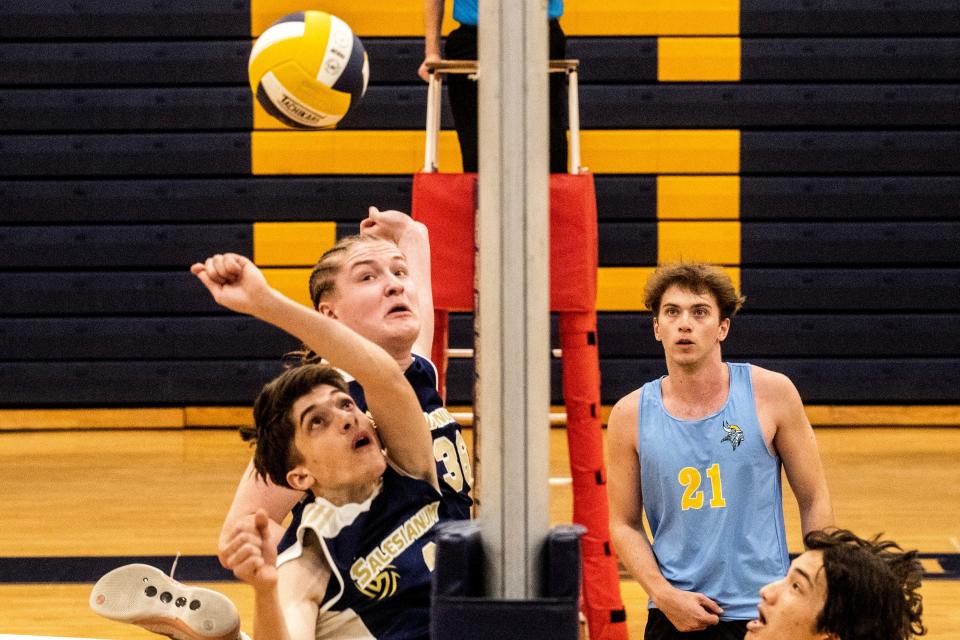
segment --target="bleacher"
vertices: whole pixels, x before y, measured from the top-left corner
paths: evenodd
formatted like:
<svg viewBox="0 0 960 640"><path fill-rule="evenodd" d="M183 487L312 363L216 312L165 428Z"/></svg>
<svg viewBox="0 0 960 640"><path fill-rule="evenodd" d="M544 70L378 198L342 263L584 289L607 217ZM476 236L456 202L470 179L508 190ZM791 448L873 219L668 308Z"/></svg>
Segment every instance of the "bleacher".
<svg viewBox="0 0 960 640"><path fill-rule="evenodd" d="M306 272L334 238L355 232L368 204L409 211L411 176L421 164L426 87L415 74L422 57L420 4L379 0L277 1L6 0L0 11L0 429L56 425L139 426L133 408L171 410L153 426L235 424L295 341L253 320L221 312L186 269L212 252L235 251L253 256L274 284L306 303ZM580 59L583 162L596 176L599 217L599 337L604 405L663 372L662 355L642 306L642 283L658 261L701 258L727 267L749 300L723 349L728 360L748 360L790 375L810 405L869 407L876 423L958 424L960 413L960 7L954 0L904 2L740 0L650 2L567 0L568 57ZM371 85L363 104L334 131L307 132L287 130L256 106L245 78L251 40L277 17L303 8L322 8L342 17L361 35L370 57ZM470 404L472 361L453 360L449 372L449 404ZM445 113L440 169L459 171L458 151L449 113ZM451 347L470 347L472 318L457 314L451 321ZM558 361L554 369L553 403L561 403Z"/></svg>

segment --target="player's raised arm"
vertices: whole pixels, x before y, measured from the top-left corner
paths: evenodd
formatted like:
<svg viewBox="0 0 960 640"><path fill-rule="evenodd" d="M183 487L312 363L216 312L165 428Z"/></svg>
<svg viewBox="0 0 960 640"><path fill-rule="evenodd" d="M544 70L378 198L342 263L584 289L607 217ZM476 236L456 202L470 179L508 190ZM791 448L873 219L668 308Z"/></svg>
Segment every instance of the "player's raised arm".
<svg viewBox="0 0 960 640"><path fill-rule="evenodd" d="M424 479L438 487L429 431L417 398L396 361L382 348L338 322L293 301L271 287L257 267L247 258L234 254L218 254L201 263L194 264L190 269L207 288L217 303L237 312L249 314L276 326L300 339L313 350L324 355L331 364L348 372L364 387L369 409L377 423L380 436L393 462L410 475Z"/></svg>

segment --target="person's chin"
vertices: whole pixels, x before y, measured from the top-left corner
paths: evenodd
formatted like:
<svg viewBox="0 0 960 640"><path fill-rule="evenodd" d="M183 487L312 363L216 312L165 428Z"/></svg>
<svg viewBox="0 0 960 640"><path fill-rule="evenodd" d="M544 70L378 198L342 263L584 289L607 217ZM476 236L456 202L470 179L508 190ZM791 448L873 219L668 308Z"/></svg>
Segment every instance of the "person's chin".
<svg viewBox="0 0 960 640"><path fill-rule="evenodd" d="M408 341L411 347L416 342L420 332L420 322L415 318L407 318L399 319L400 318L390 321L388 330L391 340L398 342Z"/></svg>

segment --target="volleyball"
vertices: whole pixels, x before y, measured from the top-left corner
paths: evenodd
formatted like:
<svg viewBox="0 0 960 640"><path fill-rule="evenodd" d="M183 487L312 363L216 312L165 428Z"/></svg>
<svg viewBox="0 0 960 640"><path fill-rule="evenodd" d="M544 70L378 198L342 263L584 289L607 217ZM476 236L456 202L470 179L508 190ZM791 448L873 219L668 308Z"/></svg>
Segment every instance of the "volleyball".
<svg viewBox="0 0 960 640"><path fill-rule="evenodd" d="M367 55L360 40L343 20L322 11L306 11L288 15L275 22L260 35L251 51L248 68L250 86L258 101L269 114L291 127L312 129L333 127L362 99L367 87L369 68Z"/></svg>

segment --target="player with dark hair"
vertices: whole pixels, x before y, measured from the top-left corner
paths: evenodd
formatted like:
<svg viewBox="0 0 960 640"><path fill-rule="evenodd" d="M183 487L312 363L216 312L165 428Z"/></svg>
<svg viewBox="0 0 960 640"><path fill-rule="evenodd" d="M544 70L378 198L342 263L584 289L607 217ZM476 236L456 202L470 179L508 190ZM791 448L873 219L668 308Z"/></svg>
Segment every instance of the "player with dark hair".
<svg viewBox="0 0 960 640"><path fill-rule="evenodd" d="M315 500L304 508L295 544L278 558L263 511L256 515L253 527L238 529L223 550L236 575L256 589L254 633L257 640L335 636L358 638L424 638L428 636L430 576L433 566L432 532L437 523L457 516L468 502L463 494L439 484L431 433L416 396L395 359L382 348L333 319L296 304L269 287L259 270L248 259L228 253L191 268L220 305L267 321L296 336L334 365L346 368L364 388L368 407L377 425L360 410L334 368L328 365L309 364L289 370L264 387L254 406L256 451L254 460L258 475L268 475L274 483L311 493Z"/></svg>
<svg viewBox="0 0 960 640"><path fill-rule="evenodd" d="M420 402L434 436L435 455L441 482L467 496L473 480L469 454L458 425L444 405L437 390L437 371L426 355L431 350L433 335L433 307L430 276L430 251L427 227L399 211L381 211L371 207L369 217L361 222L361 235L342 238L318 260L308 281L312 304L318 312L343 324L386 350L404 371ZM256 475L251 461L240 481L220 534L219 555L222 564L228 568L223 550L238 526L249 526L253 513L262 508L269 517L271 535L283 550L293 542L304 493L276 485L270 479ZM363 411L367 408L363 387L355 380L348 380L348 391ZM292 509L296 515L285 536L281 523ZM465 508L459 517L469 518L469 508Z"/></svg>
<svg viewBox="0 0 960 640"><path fill-rule="evenodd" d="M437 392L437 372L430 361L416 352L425 353L431 347L433 313L430 286L429 245L426 228L401 212L379 211L371 206L370 216L361 223L361 235L342 239L320 258L310 279L310 294L317 313L350 329L382 348L400 369L414 392L426 422L419 423L432 440L432 457L441 486L458 494L460 499L445 501L445 517L460 519L470 517L469 491L473 480L469 454L460 429ZM219 538L219 557L224 567L235 569L228 547L239 534L265 535L285 549L296 543L302 513L313 496L289 482L277 483L278 474L258 473L252 460L239 485ZM177 598L135 610L114 611L104 607L94 608L106 617L137 624L166 635L212 638L201 626L206 619L192 609L178 607ZM160 594L177 592L188 601L202 597L203 612L219 606L217 629L228 635L236 622L229 621L232 605L218 594L197 588L187 589L153 568L133 564L133 573L150 571L151 580L161 587ZM359 378L348 378L342 384L361 412L368 409L367 396ZM224 258L213 257L204 264L204 270L217 274ZM281 543L282 521L294 506L294 518ZM125 574L110 579L124 582ZM319 354L329 360L329 355L321 350Z"/></svg>
<svg viewBox="0 0 960 640"><path fill-rule="evenodd" d="M330 364L307 364L289 369L264 387L254 405L255 428L245 434L256 443L255 472L278 485L310 493L314 500L303 508L294 545L278 557L266 513L260 509L251 520L242 520L221 550L234 574L255 589L254 637L258 640L312 640L325 637L400 639L428 637L430 583L434 557L433 531L437 523L457 517L470 502L466 495L439 483L431 432L419 402L403 370L391 354L339 322L293 302L269 286L256 265L239 255L216 255L191 269L220 304L234 311L251 314L300 338L310 349L323 354ZM158 612L161 596L145 592L143 583L133 579L136 569L126 568L104 577L94 589L93 599L102 596L101 613L118 620L129 609ZM137 624L179 637L203 638L205 602L218 602L216 597L203 589L196 598L197 610L166 617L166 627L142 620ZM368 408L377 423L358 408L339 372L332 365L345 366L364 388ZM169 579L161 585L168 598L186 602L186 587Z"/></svg>
<svg viewBox="0 0 960 640"><path fill-rule="evenodd" d="M848 530L810 531L805 537L806 551L794 560L786 577L763 587L760 592L759 617L747 624L747 639L754 640L906 640L927 633L922 621L922 598L918 591L923 572L915 551L904 551L892 541L860 538Z"/></svg>
<svg viewBox="0 0 960 640"><path fill-rule="evenodd" d="M814 436L797 390L786 376L747 364L723 362L720 347L743 300L724 271L703 263L660 266L647 282L645 301L653 314L654 335L663 345L668 374L623 397L612 410L608 426L611 535L622 561L650 597L646 638L743 638L747 621L757 617L758 589L787 573L788 561L781 498L781 465L797 498L804 532L833 525L832 508ZM650 525L652 544L642 523L644 513Z"/></svg>

